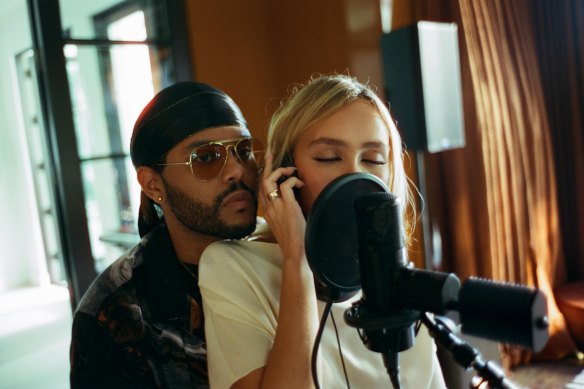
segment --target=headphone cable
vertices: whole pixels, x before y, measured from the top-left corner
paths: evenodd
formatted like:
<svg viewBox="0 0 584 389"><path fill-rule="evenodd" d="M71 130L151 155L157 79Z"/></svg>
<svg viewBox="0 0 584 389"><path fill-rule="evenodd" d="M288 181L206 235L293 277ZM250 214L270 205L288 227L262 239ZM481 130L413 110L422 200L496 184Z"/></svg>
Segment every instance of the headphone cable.
<svg viewBox="0 0 584 389"><path fill-rule="evenodd" d="M317 363L318 349L320 345L322 334L324 330L325 324L332 307L333 301L329 300L326 304L323 312L313 347L311 363L312 376L314 384L316 389L320 389L317 371Z"/></svg>
<svg viewBox="0 0 584 389"><path fill-rule="evenodd" d="M347 388L350 389L350 385L347 371L342 351L339 335L338 330L334 316L334 313L331 312L331 316L336 336L338 346L339 354L341 361L343 369L345 379L347 384Z"/></svg>

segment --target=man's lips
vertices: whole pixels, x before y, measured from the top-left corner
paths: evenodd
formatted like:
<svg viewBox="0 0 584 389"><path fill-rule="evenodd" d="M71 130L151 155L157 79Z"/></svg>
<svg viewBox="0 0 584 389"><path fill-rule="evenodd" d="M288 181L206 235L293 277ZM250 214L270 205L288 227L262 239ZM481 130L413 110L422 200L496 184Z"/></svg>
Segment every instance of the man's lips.
<svg viewBox="0 0 584 389"><path fill-rule="evenodd" d="M254 199L251 193L247 191L243 190L238 190L225 198L222 205L229 207L240 208L245 207L253 203Z"/></svg>

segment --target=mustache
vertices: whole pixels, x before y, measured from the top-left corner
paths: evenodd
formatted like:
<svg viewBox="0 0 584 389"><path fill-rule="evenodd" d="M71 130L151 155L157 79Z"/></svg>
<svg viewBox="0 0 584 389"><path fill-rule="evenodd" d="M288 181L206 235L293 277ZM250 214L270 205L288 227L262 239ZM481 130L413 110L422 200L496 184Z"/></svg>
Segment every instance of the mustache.
<svg viewBox="0 0 584 389"><path fill-rule="evenodd" d="M226 190L217 196L215 204L215 207L218 208L225 198L231 194L239 190L244 190L250 193L254 199L257 204L257 198L256 191L242 182L232 182Z"/></svg>

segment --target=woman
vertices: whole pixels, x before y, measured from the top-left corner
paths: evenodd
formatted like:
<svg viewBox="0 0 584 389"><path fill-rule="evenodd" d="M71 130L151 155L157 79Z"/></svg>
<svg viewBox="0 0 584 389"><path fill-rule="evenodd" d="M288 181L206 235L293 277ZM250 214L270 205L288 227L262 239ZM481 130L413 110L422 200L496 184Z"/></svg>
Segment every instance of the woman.
<svg viewBox="0 0 584 389"><path fill-rule="evenodd" d="M346 173L361 172L373 174L388 184L390 192L407 199L407 181L402 162L401 140L387 108L370 88L347 76L333 75L316 78L297 90L274 114L268 132L269 149L263 174L259 198L273 237L272 242L260 241L221 242L210 246L201 259L199 284L203 295L210 379L213 388L306 388L314 386L311 374L311 353L324 303L317 300L313 276L307 261L304 246L305 218L318 195L329 182ZM389 379L380 354L370 351L364 346L355 329L344 324L343 313L357 298L333 306L332 313L339 331L343 360L338 349L333 324L328 320L321 342L318 368L320 385L325 388L347 387L346 378L354 388L390 388ZM404 388L445 388L432 339L423 328L416 338L415 347L400 353L401 383ZM343 362L348 373L345 379Z"/></svg>

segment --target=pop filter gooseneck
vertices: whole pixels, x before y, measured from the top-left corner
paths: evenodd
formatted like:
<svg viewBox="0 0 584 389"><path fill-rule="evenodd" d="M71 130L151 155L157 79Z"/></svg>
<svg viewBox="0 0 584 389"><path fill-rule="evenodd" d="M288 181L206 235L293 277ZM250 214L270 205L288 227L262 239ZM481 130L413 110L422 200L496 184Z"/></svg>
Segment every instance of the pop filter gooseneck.
<svg viewBox="0 0 584 389"><path fill-rule="evenodd" d="M359 257L357 238L357 226L354 208L354 203L357 198L364 195L379 192L390 193L385 183L373 175L362 173L351 173L337 178L327 185L317 198L313 205L307 220L305 239L305 243L307 259L315 277L315 284L319 300L327 302L341 302L349 299L355 295L361 288Z"/></svg>

